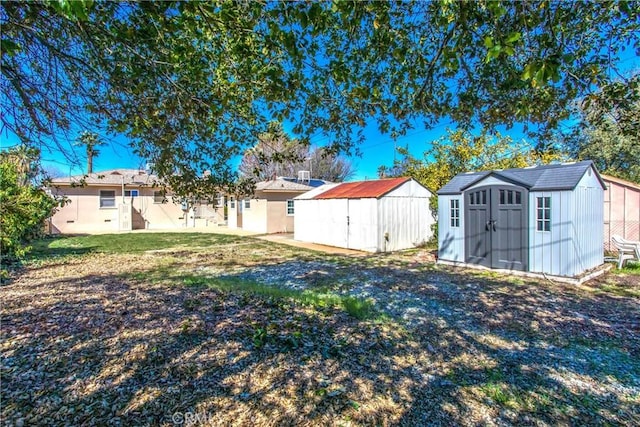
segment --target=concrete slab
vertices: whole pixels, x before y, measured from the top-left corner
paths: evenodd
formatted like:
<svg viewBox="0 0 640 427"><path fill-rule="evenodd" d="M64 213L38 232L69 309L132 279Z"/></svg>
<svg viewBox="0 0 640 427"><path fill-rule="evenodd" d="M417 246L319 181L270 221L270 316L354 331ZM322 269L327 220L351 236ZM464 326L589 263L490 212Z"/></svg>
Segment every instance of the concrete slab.
<svg viewBox="0 0 640 427"><path fill-rule="evenodd" d="M293 239L293 233L279 233L277 234L270 234L257 236L253 236L262 240L284 244L291 246L303 248L331 254L335 254L353 256L362 256L371 255L370 253L354 250L343 248L329 246L312 243L297 241Z"/></svg>
<svg viewBox="0 0 640 427"><path fill-rule="evenodd" d="M580 285L607 272L612 268L612 264L604 264L589 271L578 277L566 277L550 275L543 273L538 273L522 271L490 268L485 266L459 262L438 259L437 264L447 265L457 267L467 268L492 272L515 276L541 279L545 279L551 281L576 285Z"/></svg>
<svg viewBox="0 0 640 427"><path fill-rule="evenodd" d="M219 234L243 236L256 236L260 234L242 229L231 229L225 226L212 225L207 227L184 227L178 228L156 229L150 229L126 231L119 232L117 231L111 233L184 233L204 233Z"/></svg>

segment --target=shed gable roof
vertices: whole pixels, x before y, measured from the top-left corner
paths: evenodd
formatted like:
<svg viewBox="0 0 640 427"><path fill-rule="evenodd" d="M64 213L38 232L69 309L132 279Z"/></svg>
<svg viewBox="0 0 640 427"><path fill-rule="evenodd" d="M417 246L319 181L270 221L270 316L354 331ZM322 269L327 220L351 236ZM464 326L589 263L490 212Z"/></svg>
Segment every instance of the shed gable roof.
<svg viewBox="0 0 640 427"><path fill-rule="evenodd" d="M379 198L393 190L411 179L406 176L401 178L381 179L377 180L363 181L344 183L338 185L322 193L315 196L314 199L336 199L359 198Z"/></svg>
<svg viewBox="0 0 640 427"><path fill-rule="evenodd" d="M573 190L577 185L588 169L593 169L604 190L605 186L591 160L572 163L545 165L527 168L519 168L458 174L437 192L439 195L458 194L489 176L494 176L500 179L518 184L532 191L550 191Z"/></svg>

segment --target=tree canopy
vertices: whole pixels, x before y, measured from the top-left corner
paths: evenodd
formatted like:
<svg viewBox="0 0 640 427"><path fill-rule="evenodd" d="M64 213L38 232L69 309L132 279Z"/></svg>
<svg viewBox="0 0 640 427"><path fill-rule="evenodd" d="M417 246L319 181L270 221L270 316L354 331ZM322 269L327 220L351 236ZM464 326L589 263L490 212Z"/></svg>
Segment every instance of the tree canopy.
<svg viewBox="0 0 640 427"><path fill-rule="evenodd" d="M456 175L463 172L526 167L538 164L546 164L552 161L563 160L567 155L560 150L548 148L544 152L537 149L524 142L515 142L509 137L498 134L492 135L485 133L475 135L467 131L458 130L454 131L450 130L447 135L431 143L431 148L425 152L422 160L411 156L407 149L398 149L402 157L390 167L384 165L379 168L379 174L385 176L410 176L420 182L433 191L437 191Z"/></svg>
<svg viewBox="0 0 640 427"><path fill-rule="evenodd" d="M152 2L60 1L46 2L1 2L3 125L27 144L55 144L56 138L74 138L73 131L97 124L127 136L138 154L155 165L156 172L178 192L189 192L192 184L200 181L204 170L212 171L205 179L215 184L231 182L235 177L229 159L241 154L273 120L291 122L295 136L305 143L319 135L327 138L331 152L356 153L366 124L375 122L381 131L395 137L415 126L431 127L441 119L451 119L463 129L479 125L488 130L521 122L537 132L541 141L567 117L574 100L596 93L615 77L638 87L638 79L616 75L616 65L624 48L640 50L640 5L636 2L547 1L407 2L345 1L323 2Z"/></svg>
<svg viewBox="0 0 640 427"><path fill-rule="evenodd" d="M640 183L640 101L638 97L638 88L632 88L620 83L615 83L604 89L617 94L613 97L601 97L580 104L580 125L575 131L564 136L564 142L572 156L578 159L592 159L601 172L638 183Z"/></svg>
<svg viewBox="0 0 640 427"><path fill-rule="evenodd" d="M257 144L244 152L239 168L240 174L245 178L250 178L256 181L269 180L277 176L296 177L298 172L304 170L309 171L312 178L321 179L332 182L341 182L353 175L353 168L351 162L340 156L317 147L310 147L301 143L298 139L292 138L285 132L281 124L272 122L267 132L259 136Z"/></svg>

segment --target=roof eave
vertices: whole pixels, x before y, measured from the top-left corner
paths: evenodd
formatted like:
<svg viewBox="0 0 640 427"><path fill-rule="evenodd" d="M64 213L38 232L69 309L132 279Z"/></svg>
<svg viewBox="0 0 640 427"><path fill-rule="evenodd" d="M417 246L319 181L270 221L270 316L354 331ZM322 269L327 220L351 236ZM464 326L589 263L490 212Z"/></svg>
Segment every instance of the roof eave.
<svg viewBox="0 0 640 427"><path fill-rule="evenodd" d="M502 180L515 185L521 186L529 190L531 187L529 184L513 178L505 176L498 171L490 171L490 172L473 181L465 186L461 187L460 192L461 193L485 179L492 176L495 176Z"/></svg>

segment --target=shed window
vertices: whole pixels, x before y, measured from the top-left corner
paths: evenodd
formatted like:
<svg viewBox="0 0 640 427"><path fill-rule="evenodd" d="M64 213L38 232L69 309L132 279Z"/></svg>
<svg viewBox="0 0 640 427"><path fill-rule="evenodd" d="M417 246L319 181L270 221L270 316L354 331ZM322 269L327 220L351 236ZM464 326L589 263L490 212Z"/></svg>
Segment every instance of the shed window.
<svg viewBox="0 0 640 427"><path fill-rule="evenodd" d="M236 205L235 207L236 202L234 197L230 197L229 201L229 205L230 209L235 209Z"/></svg>
<svg viewBox="0 0 640 427"><path fill-rule="evenodd" d="M115 203L115 191L113 190L101 190L100 193L100 200L99 202L100 208L113 208L116 206Z"/></svg>
<svg viewBox="0 0 640 427"><path fill-rule="evenodd" d="M294 215L294 201L292 200L287 200L287 215Z"/></svg>
<svg viewBox="0 0 640 427"><path fill-rule="evenodd" d="M522 204L522 194L520 191L512 190L504 190L500 189L499 192L499 203L502 205L518 205Z"/></svg>
<svg viewBox="0 0 640 427"><path fill-rule="evenodd" d="M537 231L550 231L550 216L551 212L550 201L550 197L537 197Z"/></svg>
<svg viewBox="0 0 640 427"><path fill-rule="evenodd" d="M244 199L244 209L250 209L250 205L251 203L250 199L246 198L248 199Z"/></svg>
<svg viewBox="0 0 640 427"><path fill-rule="evenodd" d="M127 197L138 197L139 195L139 190L135 189L137 190L125 190L124 192L124 196Z"/></svg>
<svg viewBox="0 0 640 427"><path fill-rule="evenodd" d="M459 199L454 199L450 201L450 215L451 227L459 227L460 225L460 216Z"/></svg>
<svg viewBox="0 0 640 427"><path fill-rule="evenodd" d="M487 203L486 200L487 196L486 195L486 190L483 190L479 191L473 192L469 194L469 204L472 205L484 205Z"/></svg>

